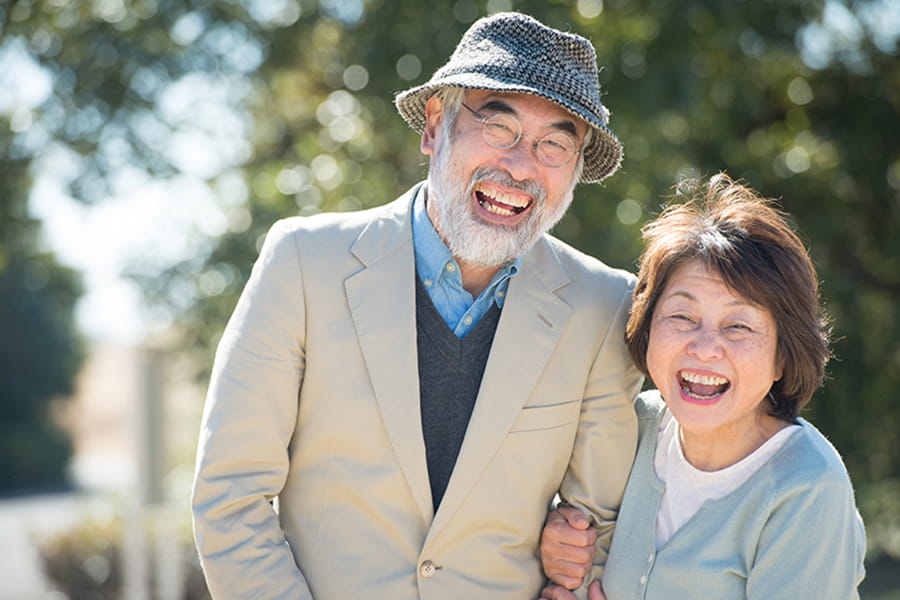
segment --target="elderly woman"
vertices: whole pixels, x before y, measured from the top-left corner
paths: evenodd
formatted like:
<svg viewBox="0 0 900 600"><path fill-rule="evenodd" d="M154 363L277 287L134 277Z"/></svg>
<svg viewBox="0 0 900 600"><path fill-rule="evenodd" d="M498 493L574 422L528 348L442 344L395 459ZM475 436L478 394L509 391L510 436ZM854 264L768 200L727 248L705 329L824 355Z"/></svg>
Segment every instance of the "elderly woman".
<svg viewBox="0 0 900 600"><path fill-rule="evenodd" d="M593 600L656 599L858 599L857 587L864 574L865 533L849 478L839 454L819 431L798 415L821 382L828 357L828 329L819 304L817 277L803 243L771 203L721 174L695 200L670 206L643 230L647 245L640 259L639 280L625 338L634 361L659 390L642 393L634 402L640 425L640 442L600 586L593 582L588 595ZM540 546L545 570L551 580L574 589L589 570L593 536L583 515L572 507L551 514ZM549 585L541 598L575 598L564 586Z"/></svg>

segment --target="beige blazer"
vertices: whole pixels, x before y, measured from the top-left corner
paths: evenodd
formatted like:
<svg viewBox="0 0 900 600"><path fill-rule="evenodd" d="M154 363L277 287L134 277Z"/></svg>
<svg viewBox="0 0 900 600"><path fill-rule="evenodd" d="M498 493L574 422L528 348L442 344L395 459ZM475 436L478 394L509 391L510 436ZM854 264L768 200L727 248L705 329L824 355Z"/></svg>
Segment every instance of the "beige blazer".
<svg viewBox="0 0 900 600"><path fill-rule="evenodd" d="M421 184L393 203L363 212L286 219L273 226L218 348L203 418L192 501L196 542L214 599L347 599L361 597L390 600L534 599L544 583L537 551L542 524L555 493L593 513L604 529L600 549L606 549L635 451L637 428L632 403L642 380L626 354L623 335L634 279L545 235L524 258L518 274L512 279L463 446L438 512L433 514L420 419L417 367L411 203Z"/></svg>

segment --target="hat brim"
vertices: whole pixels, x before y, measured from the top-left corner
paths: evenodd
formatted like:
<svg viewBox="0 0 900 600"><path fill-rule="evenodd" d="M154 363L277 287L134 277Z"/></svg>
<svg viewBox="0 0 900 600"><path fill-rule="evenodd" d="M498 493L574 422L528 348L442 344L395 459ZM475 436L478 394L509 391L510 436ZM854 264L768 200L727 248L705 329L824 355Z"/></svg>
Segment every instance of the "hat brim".
<svg viewBox="0 0 900 600"><path fill-rule="evenodd" d="M615 135L594 115L583 107L571 105L566 99L548 94L541 90L516 83L500 81L481 74L464 73L447 76L436 82L429 82L400 93L395 97L395 104L400 114L410 127L419 133L423 133L425 126L425 108L428 98L441 88L447 86L508 92L527 93L544 98L560 106L577 118L584 121L594 130L589 144L582 150L584 165L579 181L583 183L599 182L615 172L620 166L622 159L622 144Z"/></svg>

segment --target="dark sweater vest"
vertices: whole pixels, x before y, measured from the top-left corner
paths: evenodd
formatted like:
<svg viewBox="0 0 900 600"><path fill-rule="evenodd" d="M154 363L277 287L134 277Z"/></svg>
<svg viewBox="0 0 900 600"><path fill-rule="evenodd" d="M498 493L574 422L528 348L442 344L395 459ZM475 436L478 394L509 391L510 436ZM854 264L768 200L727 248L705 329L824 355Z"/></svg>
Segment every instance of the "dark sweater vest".
<svg viewBox="0 0 900 600"><path fill-rule="evenodd" d="M421 419L433 505L436 512L447 486L459 452L476 399L500 314L499 308L495 303L470 332L461 339L450 329L434 306L417 274L416 279L416 304L418 361Z"/></svg>

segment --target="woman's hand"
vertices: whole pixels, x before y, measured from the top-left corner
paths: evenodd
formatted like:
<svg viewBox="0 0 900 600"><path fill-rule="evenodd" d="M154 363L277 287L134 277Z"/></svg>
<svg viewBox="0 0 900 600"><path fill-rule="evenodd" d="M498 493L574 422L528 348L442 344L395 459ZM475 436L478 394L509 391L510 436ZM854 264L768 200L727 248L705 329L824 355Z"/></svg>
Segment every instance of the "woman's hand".
<svg viewBox="0 0 900 600"><path fill-rule="evenodd" d="M561 586L550 584L543 589L539 600L577 600L575 594L569 590ZM602 590L599 580L594 580L589 587L588 592L588 600L606 600L606 597Z"/></svg>
<svg viewBox="0 0 900 600"><path fill-rule="evenodd" d="M549 579L567 589L575 589L580 586L592 565L597 534L586 515L577 508L562 506L549 514L542 533L540 548L543 568ZM565 598L565 596L551 596L551 598Z"/></svg>

